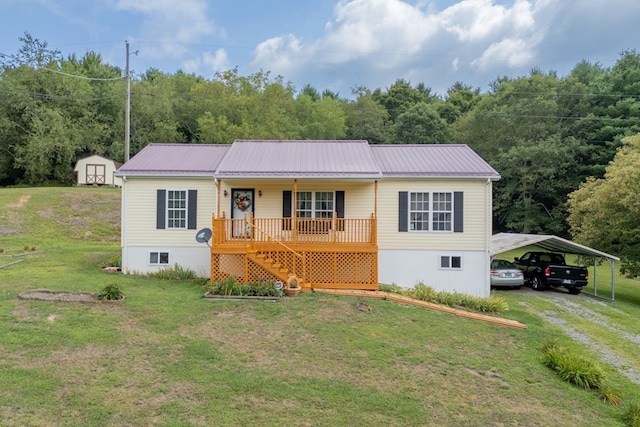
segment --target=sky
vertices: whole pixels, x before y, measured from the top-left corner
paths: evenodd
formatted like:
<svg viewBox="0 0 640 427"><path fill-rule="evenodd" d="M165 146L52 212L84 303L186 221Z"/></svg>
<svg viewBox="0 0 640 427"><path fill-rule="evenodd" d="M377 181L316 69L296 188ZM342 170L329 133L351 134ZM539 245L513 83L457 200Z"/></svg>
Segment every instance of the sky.
<svg viewBox="0 0 640 427"><path fill-rule="evenodd" d="M485 92L496 78L527 76L533 68L565 76L582 60L608 67L613 66L623 51L636 49L640 43L640 0L230 0L0 0L0 54L14 55L23 43L19 40L26 32L67 56L74 54L80 58L87 52L99 52L104 62L124 69L126 64L126 41L130 44L130 68L135 76L153 68L169 74L182 71L213 79L218 72L236 68L243 77L259 71L269 72L272 77L281 76L298 90L309 84L320 92L327 89L349 99L355 87L385 90L400 78L415 85L421 82L441 96L457 81Z"/></svg>

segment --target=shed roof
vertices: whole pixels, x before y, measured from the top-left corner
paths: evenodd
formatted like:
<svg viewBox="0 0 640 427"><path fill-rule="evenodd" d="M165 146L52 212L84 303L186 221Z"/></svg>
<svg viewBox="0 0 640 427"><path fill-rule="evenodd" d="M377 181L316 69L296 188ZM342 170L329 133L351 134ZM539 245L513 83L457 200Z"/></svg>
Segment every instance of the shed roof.
<svg viewBox="0 0 640 427"><path fill-rule="evenodd" d="M492 236L491 255L494 255L511 250L528 246L536 246L545 250L563 253L567 253L594 257L605 258L613 260L620 260L616 256L608 254L586 246L552 235L521 234L515 233L499 233Z"/></svg>
<svg viewBox="0 0 640 427"><path fill-rule="evenodd" d="M116 176L145 175L213 175L219 163L230 148L230 145L186 144L174 144L157 143L147 145L116 172Z"/></svg>
<svg viewBox="0 0 640 427"><path fill-rule="evenodd" d="M73 171L78 171L78 165L93 161L100 161L104 163L112 163L116 169L123 165L121 163L106 157L97 154L88 155L80 158L76 161L76 164Z"/></svg>
<svg viewBox="0 0 640 427"><path fill-rule="evenodd" d="M501 175L467 145L461 144L413 144L411 145L372 145L371 149L383 175L401 177L427 176L462 177L480 177L494 179L499 179Z"/></svg>

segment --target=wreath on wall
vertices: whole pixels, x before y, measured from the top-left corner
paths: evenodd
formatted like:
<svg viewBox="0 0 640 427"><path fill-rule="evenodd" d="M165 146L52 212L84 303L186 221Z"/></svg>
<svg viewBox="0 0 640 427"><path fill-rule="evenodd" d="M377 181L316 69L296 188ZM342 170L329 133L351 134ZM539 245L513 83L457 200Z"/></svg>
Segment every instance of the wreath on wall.
<svg viewBox="0 0 640 427"><path fill-rule="evenodd" d="M238 194L237 194L234 201L238 209L242 211L244 211L251 206L251 200L249 196Z"/></svg>

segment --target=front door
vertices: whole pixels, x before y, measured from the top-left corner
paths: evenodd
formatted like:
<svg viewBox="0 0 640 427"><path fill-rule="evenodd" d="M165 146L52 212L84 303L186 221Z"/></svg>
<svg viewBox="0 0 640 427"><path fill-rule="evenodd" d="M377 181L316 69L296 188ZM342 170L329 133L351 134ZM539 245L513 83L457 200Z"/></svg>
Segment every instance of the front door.
<svg viewBox="0 0 640 427"><path fill-rule="evenodd" d="M248 221L254 212L254 189L232 189L231 193L232 199L232 205L231 210L233 219L237 219L239 221L233 221L233 233L234 237L250 236L250 226L247 224L246 229L242 220L246 215Z"/></svg>

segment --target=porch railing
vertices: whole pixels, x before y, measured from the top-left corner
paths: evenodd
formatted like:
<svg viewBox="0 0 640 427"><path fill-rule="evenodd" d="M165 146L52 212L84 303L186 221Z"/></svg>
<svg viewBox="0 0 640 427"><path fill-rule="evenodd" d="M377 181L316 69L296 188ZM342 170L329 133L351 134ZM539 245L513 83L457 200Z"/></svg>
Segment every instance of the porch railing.
<svg viewBox="0 0 640 427"><path fill-rule="evenodd" d="M247 216L243 218L213 218L213 228L212 245L218 245L227 244L248 245L267 242L277 242L284 245L303 243L330 244L363 244L376 245L376 217L372 214L370 218L317 218L255 218Z"/></svg>

